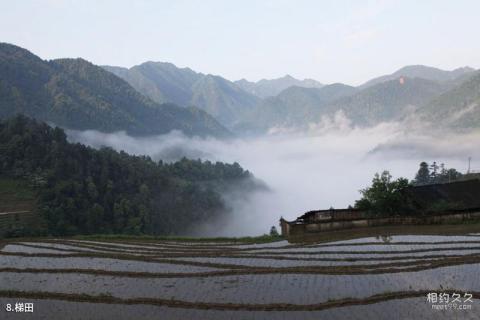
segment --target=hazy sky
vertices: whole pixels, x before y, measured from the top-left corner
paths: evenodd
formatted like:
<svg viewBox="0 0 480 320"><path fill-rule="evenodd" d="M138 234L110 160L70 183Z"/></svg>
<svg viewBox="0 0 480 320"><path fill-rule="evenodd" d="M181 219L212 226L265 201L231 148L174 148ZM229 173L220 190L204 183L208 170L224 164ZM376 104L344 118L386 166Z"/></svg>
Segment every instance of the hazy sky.
<svg viewBox="0 0 480 320"><path fill-rule="evenodd" d="M188 66L197 71L221 75L232 80L243 78L250 80L279 77L288 74L300 78L313 78L325 83L340 82L359 84L377 75L390 73L407 64L423 64L449 69L467 65L480 69L480 43L478 39L480 27L480 1L403 0L399 1L358 1L257 0L141 1L103 0L91 1L31 0L11 1L1 0L0 5L0 41L13 43L26 48L45 59L64 57L82 57L97 64L131 66L148 60L172 62L181 67Z"/></svg>

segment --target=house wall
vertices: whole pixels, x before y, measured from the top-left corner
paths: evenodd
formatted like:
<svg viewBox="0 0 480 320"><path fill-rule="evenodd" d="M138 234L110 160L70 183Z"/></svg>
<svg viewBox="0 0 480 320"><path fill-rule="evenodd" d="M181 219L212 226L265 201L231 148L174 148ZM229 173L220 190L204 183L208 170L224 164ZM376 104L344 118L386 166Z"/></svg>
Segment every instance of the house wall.
<svg viewBox="0 0 480 320"><path fill-rule="evenodd" d="M285 237L287 237L290 233L290 223L282 218L280 220L281 231L281 235Z"/></svg>
<svg viewBox="0 0 480 320"><path fill-rule="evenodd" d="M313 212L305 218L305 222L310 223L329 221L347 220L360 219L367 218L367 213L362 211L354 210L343 209L341 210L323 211Z"/></svg>
<svg viewBox="0 0 480 320"><path fill-rule="evenodd" d="M480 210L475 212L455 213L419 217L405 216L393 217L373 218L353 220L342 220L327 222L302 223L286 222L284 223L289 226L282 229L282 235L286 237L304 234L339 230L365 227L391 225L417 225L440 224L444 224L453 223L471 220L480 220Z"/></svg>

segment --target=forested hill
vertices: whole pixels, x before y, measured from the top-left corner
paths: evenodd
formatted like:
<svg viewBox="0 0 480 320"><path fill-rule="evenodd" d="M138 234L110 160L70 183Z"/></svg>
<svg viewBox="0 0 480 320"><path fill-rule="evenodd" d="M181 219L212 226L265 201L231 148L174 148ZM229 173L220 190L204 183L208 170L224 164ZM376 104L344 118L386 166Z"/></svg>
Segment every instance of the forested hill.
<svg viewBox="0 0 480 320"><path fill-rule="evenodd" d="M471 73L475 71L473 68L467 67L458 68L451 71L443 70L436 68L423 65L409 65L411 66L406 66L394 72L394 73L377 77L368 81L359 87L359 89L363 89L381 83L397 79L400 77L415 78L420 78L441 83L449 82L459 80L466 79Z"/></svg>
<svg viewBox="0 0 480 320"><path fill-rule="evenodd" d="M244 122L237 126L241 129L254 132L257 131L265 131L271 128L278 127L299 127L306 126L311 122L316 122L320 117L326 113L325 107L330 103L345 96L355 93L356 89L353 87L341 84L333 84L331 85L326 85L320 88L309 88L294 86L286 89L276 96L266 98L258 107L245 117Z"/></svg>
<svg viewBox="0 0 480 320"><path fill-rule="evenodd" d="M308 79L300 80L293 77L289 75L282 76L284 77L273 79L263 79L256 82L251 82L244 79L239 80L234 83L240 87L240 88L263 99L276 96L285 90L292 87L313 88L320 88L324 86L323 84L313 79Z"/></svg>
<svg viewBox="0 0 480 320"><path fill-rule="evenodd" d="M79 144L69 143L63 130L23 116L19 116L0 123L0 178L24 180L36 190L39 214L45 217L48 227L47 234L59 235L106 233L155 234L176 234L184 232L191 226L222 215L229 212L218 191L253 179L252 175L240 167L237 163L231 164L205 162L184 159L173 164L157 163L144 156L133 156L107 148L98 150Z"/></svg>
<svg viewBox="0 0 480 320"><path fill-rule="evenodd" d="M467 81L437 97L425 106L419 109L417 113L418 117L424 121L432 123L438 126L440 123L442 127L449 127L462 130L474 129L478 129L480 125L480 72L476 71Z"/></svg>
<svg viewBox="0 0 480 320"><path fill-rule="evenodd" d="M383 82L359 91L352 95L337 100L331 103L327 109L331 115L339 110L343 110L348 118L355 124L363 126L372 126L384 121L397 121L410 113L412 106L418 107L424 105L448 89L448 85L420 78L399 78L394 80Z"/></svg>
<svg viewBox="0 0 480 320"><path fill-rule="evenodd" d="M219 76L198 73L188 68L178 68L171 63L153 62L146 62L128 69L119 67L104 66L104 68L125 80L139 92L159 103L171 102L183 106L195 106L205 111L226 126L232 126L247 112L257 105L259 98L243 90L233 82Z"/></svg>
<svg viewBox="0 0 480 320"><path fill-rule="evenodd" d="M189 135L199 135L228 136L229 132L212 117L201 110L192 108L184 108L171 104L158 104L143 96L122 79L105 70L82 59L64 59L45 61L26 50L10 44L0 43L0 118L6 118L20 113L67 128L80 130L91 129L107 132L124 130L133 135L147 135L167 133L172 130L180 130Z"/></svg>

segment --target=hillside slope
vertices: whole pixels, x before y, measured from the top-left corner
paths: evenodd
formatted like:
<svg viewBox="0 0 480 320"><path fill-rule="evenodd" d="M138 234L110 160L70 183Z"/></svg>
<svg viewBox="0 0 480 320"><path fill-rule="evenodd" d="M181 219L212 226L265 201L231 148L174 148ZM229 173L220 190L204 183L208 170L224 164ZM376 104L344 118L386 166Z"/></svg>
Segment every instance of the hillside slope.
<svg viewBox="0 0 480 320"><path fill-rule="evenodd" d="M355 124L363 126L376 125L378 122L399 120L413 109L422 106L434 98L447 90L447 85L432 81L419 78L412 78L400 77L400 78L381 83L367 88L347 97L339 99L330 104L326 109L328 114L332 114L339 110L343 110L346 116Z"/></svg>
<svg viewBox="0 0 480 320"><path fill-rule="evenodd" d="M433 81L440 82L455 81L456 79L464 77L476 70L469 67L458 68L454 70L450 71L442 70L437 68L421 65L409 65L411 66L406 66L398 70L391 74L378 77L370 80L359 87L363 89L381 83L393 80L403 76L403 77L414 78L420 78Z"/></svg>
<svg viewBox="0 0 480 320"><path fill-rule="evenodd" d="M0 191L3 187L1 182L21 179L34 188L35 200L38 204L38 212L47 222L48 234L63 235L98 233L159 234L167 235L186 232L189 227L230 212L220 193L231 187L237 188L248 183L245 193L255 187L255 180L249 172L242 169L238 163L230 164L205 162L185 159L172 163L156 162L145 156L134 156L108 148L94 149L81 144L68 142L64 130L23 116L17 116L5 121L0 121ZM21 209L19 200L31 200L32 196L28 194L22 196L12 195L12 183L8 194L0 193L0 199L10 199L11 204L15 205L14 209Z"/></svg>
<svg viewBox="0 0 480 320"><path fill-rule="evenodd" d="M292 87L285 90L277 96L265 99L257 108L244 119L241 126L235 128L236 132L248 131L256 133L266 131L271 128L289 128L304 129L322 121L325 116L333 118L336 113L340 111L355 125L362 126L371 126L386 121L393 121L400 120L414 109L424 105L448 89L449 85L419 78L403 78L380 83L362 90L342 84L336 84L325 86L321 88L308 88Z"/></svg>
<svg viewBox="0 0 480 320"><path fill-rule="evenodd" d="M242 127L236 129L239 131L245 130L252 131L260 131L275 127L301 127L306 125L313 120L318 119L319 115L326 112L324 108L331 102L345 96L353 94L357 90L353 87L341 84L333 84L317 88L291 87L283 91L277 96L264 99L255 110L245 117Z"/></svg>
<svg viewBox="0 0 480 320"><path fill-rule="evenodd" d="M159 103L174 103L183 106L195 106L207 112L218 120L224 125L230 127L236 123L243 115L257 105L259 101L257 97L243 90L234 83L219 76L209 75L198 73L188 68L179 68L170 63L156 62L147 62L129 69L109 66L103 66L104 69L117 75L126 81L141 93Z"/></svg>
<svg viewBox="0 0 480 320"><path fill-rule="evenodd" d="M321 88L323 84L313 79L309 79L299 80L289 75L284 75L286 76L280 78L274 79L263 79L256 82L251 82L244 79L239 80L235 82L239 87L248 92L252 94L261 98L273 97L281 93L282 91L294 86L298 87L309 88Z"/></svg>
<svg viewBox="0 0 480 320"><path fill-rule="evenodd" d="M172 104L158 104L143 96L122 79L82 59L64 59L45 61L26 50L13 45L0 43L0 118L6 118L20 113L67 128L81 130L92 129L109 132L124 130L133 135L147 135L167 133L172 130L180 130L189 135L203 135L228 136L229 132L212 118L199 110L185 109Z"/></svg>
<svg viewBox="0 0 480 320"><path fill-rule="evenodd" d="M419 118L431 123L439 124L440 123L446 126L458 129L480 128L480 72L476 72L472 77L458 86L442 94L423 107L418 110L418 114Z"/></svg>

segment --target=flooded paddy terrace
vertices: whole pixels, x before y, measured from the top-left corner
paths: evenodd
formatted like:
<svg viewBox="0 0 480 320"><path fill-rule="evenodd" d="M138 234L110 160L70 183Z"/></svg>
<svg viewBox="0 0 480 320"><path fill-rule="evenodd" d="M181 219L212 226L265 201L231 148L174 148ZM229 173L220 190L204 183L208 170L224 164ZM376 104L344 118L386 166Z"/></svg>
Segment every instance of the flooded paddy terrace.
<svg viewBox="0 0 480 320"><path fill-rule="evenodd" d="M33 240L11 239L0 244L0 301L4 310L7 303L34 302L34 319L151 319L155 318L170 319L439 319L478 319L480 315L480 239L479 226L440 226L436 235L430 228L401 234L383 229L370 230L370 234L364 233L343 235L333 234L329 238L323 233L320 239L299 239L295 242L280 241L269 243L246 244L224 241L171 241L44 239ZM468 293L474 295L468 310L435 310L427 299L427 293ZM6 319L24 319L27 314L9 312Z"/></svg>

